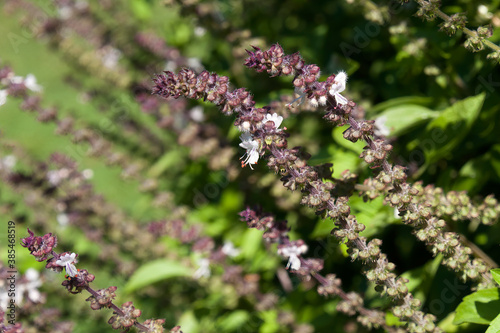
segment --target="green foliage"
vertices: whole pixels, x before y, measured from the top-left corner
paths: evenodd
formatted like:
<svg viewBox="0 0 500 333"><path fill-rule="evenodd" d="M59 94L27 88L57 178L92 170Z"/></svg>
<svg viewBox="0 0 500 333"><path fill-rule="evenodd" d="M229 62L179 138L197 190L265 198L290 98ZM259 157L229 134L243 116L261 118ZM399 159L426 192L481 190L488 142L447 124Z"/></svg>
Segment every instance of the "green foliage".
<svg viewBox="0 0 500 333"><path fill-rule="evenodd" d="M170 278L179 277L191 277L193 273L191 269L182 265L178 262L164 259L159 259L161 260L152 261L145 264L138 268L130 278L125 288L126 292L132 292L139 289Z"/></svg>
<svg viewBox="0 0 500 333"><path fill-rule="evenodd" d="M389 159L408 168L409 179L442 187L444 191L467 190L471 196L500 195L500 95L498 91L498 68L488 61L484 52L471 53L463 48L464 36L441 33L436 22L424 22L414 17L415 5L401 5L379 25L367 20L359 6L345 1L202 1L197 11L173 1L89 1L88 14L93 21L69 21L81 29L96 28L86 37L73 28L62 34L67 44L49 33L43 33L26 8L40 8L44 24L59 16L52 2L46 12L41 1L27 1L27 7L16 7L14 0L0 10L1 61L23 77L32 72L44 89L41 94L43 107L56 107L60 118L73 116L76 130L91 129L127 158L128 167L136 163L144 166L140 175L157 182L157 190L143 190L144 179L121 177L124 167L108 165L104 156L88 155L89 144L55 134L56 124L38 122L35 115L20 110L20 100L10 96L0 108L1 141L16 145L23 151L14 169L28 175L43 171L51 154L61 152L76 160L79 170L92 169L94 176L89 181L95 193L119 215L109 217L106 208L67 227L56 222L69 200L55 200L47 188L13 187L7 180L0 183L1 218L16 220L18 238L25 236L27 226L42 234L52 232L60 237L59 250L79 252L79 264L95 275L99 289L116 284L120 301L133 300L147 317L166 318L168 327L180 324L184 332L274 332L299 331L298 324L310 325L315 332L345 331L357 322L335 310L339 301L318 296L314 287L287 273L292 290L285 289L286 281L277 275L287 263L262 238L263 230L249 229L236 215L247 206L259 205L289 223L293 239L304 239L309 245L308 256L325 258L324 274L335 273L342 278L344 290L354 290L365 296L365 306L385 311L387 324L399 324L386 303L360 275L360 267L349 262L345 244L337 244L331 239L332 221L320 218L300 204L300 192L288 193L261 159L253 171L240 168L239 132L233 125L234 119L223 115L207 103L201 103L205 119L200 124L185 116L195 104L190 101L179 114L173 105L162 104L157 114L144 113L136 97L142 90L149 94L151 76L169 66L168 59L156 55L134 41L137 32L151 32L186 59L195 58L206 69L229 77L234 88L247 87L260 107L294 92L290 79L271 79L243 68L244 49L279 42L288 53L299 51L305 59L322 67L322 79L343 69L350 74L345 95L358 103L363 117L375 120L385 118L394 152ZM366 227L361 236L382 238L382 248L396 264L396 274L410 279L409 289L422 300L423 306L451 329L459 330L464 322L490 325L487 333L499 330L500 297L496 288L470 293L468 285L455 294L457 301L464 297L451 322L455 300L441 309L435 305L452 274L438 268L441 258L432 256L381 198L367 202L355 194L349 201L351 211ZM299 145L312 155L309 164L333 163L333 177L340 177L345 169L358 174L357 185L376 174L358 157L366 144L349 142L342 136L347 127L334 129L321 118L323 112L298 112L307 105L297 106L284 121L290 135L290 147ZM169 236L153 238L135 247L130 244L147 232L147 223L180 218L185 222L184 227L199 226L201 235L213 238L215 249L230 240L242 253L226 260L228 265L241 265L245 281L258 280L258 290L247 294L222 279L225 267L214 265L209 281L192 279L198 265L190 244ZM60 285L63 276L47 275L42 291L47 294L47 306L62 309L61 319L75 322L75 331L112 332L106 322L112 311L90 311L83 299L70 298ZM481 250L499 263L500 229L445 217L450 229L481 246ZM478 13L476 1L466 0L443 9L450 13L467 12L470 25L487 24ZM99 52L105 44L122 52L115 69L100 68ZM181 145L192 125L214 125L201 140ZM17 251L18 270L23 273L32 266L41 272L44 268L25 252ZM257 293L277 295L272 307L258 310L262 302ZM225 158L221 148L233 149L228 162L214 168L212 161ZM489 11L498 19L499 0L488 4ZM160 125L162 117L174 115L173 125ZM135 230L118 225L125 216ZM156 201L159 191L171 195L160 203ZM213 151L203 145L211 138L216 140ZM489 39L498 44L500 35L497 29ZM481 332L485 327L469 326L470 332ZM5 261L4 245L0 241L1 259ZM498 284L499 269L491 271ZM43 204L35 203L34 197L41 197ZM168 250L156 253L157 246ZM13 44L14 35L22 42ZM32 325L32 318L21 319Z"/></svg>

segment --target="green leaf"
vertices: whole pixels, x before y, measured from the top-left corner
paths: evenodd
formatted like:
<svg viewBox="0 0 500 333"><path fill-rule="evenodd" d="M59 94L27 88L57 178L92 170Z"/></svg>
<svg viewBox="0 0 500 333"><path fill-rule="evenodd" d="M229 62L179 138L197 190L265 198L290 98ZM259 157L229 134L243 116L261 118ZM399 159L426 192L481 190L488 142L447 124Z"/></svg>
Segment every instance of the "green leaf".
<svg viewBox="0 0 500 333"><path fill-rule="evenodd" d="M491 321L490 325L485 333L496 333L500 332L500 315L498 315L495 319Z"/></svg>
<svg viewBox="0 0 500 333"><path fill-rule="evenodd" d="M469 131L472 125L476 119L483 105L485 93L465 99L456 103L450 107L441 112L439 116L429 123L424 134L420 137L420 143L426 156L426 165L432 164L443 157L444 154L448 154L460 144Z"/></svg>
<svg viewBox="0 0 500 333"><path fill-rule="evenodd" d="M429 105L433 99L429 97L409 96L404 97L400 97L388 100L380 103L370 108L367 113L371 114L378 113L386 109L398 107L402 105L406 105L410 104L417 105Z"/></svg>
<svg viewBox="0 0 500 333"><path fill-rule="evenodd" d="M178 262L165 259L161 259L145 264L137 269L130 279L125 288L126 292L130 292L149 285L169 278L178 277L191 277L193 273L192 269L184 266Z"/></svg>
<svg viewBox="0 0 500 333"><path fill-rule="evenodd" d="M453 322L455 324L468 323L485 324L489 324L492 320L496 318L500 311L500 290L497 288L480 290L465 297L456 310L455 318Z"/></svg>
<svg viewBox="0 0 500 333"><path fill-rule="evenodd" d="M349 150L353 151L358 155L363 151L363 147L367 146L366 145L365 141L360 140L355 143L345 139L343 136L343 132L348 128L347 124L346 126L334 128L332 132L332 136L336 143L345 148Z"/></svg>
<svg viewBox="0 0 500 333"><path fill-rule="evenodd" d="M493 269L490 271L494 280L500 285L500 268L496 268L498 269Z"/></svg>
<svg viewBox="0 0 500 333"><path fill-rule="evenodd" d="M424 302L431 288L432 284L442 260L442 255L437 255L432 261L428 261L425 265L406 272L401 275L403 277L409 280L407 284L408 290L417 298Z"/></svg>
<svg viewBox="0 0 500 333"><path fill-rule="evenodd" d="M223 331L227 332L236 330L245 324L249 320L250 316L248 312L243 310L236 310L218 320L218 328Z"/></svg>
<svg viewBox="0 0 500 333"><path fill-rule="evenodd" d="M384 117L386 118L384 125L390 130L390 136L398 136L407 132L412 128L429 120L437 117L440 113L419 105L411 104L404 104L393 107L387 109L378 115L377 118Z"/></svg>

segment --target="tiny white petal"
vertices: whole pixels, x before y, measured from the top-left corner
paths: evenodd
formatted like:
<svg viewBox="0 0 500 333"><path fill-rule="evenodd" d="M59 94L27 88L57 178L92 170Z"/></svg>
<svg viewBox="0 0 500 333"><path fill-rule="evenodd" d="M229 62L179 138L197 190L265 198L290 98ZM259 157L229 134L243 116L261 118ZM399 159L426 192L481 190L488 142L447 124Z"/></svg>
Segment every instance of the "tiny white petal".
<svg viewBox="0 0 500 333"><path fill-rule="evenodd" d="M198 263L199 267L193 275L193 278L198 279L202 277L206 277L208 278L211 274L209 266L210 262L209 259L203 258L202 258L198 260Z"/></svg>
<svg viewBox="0 0 500 333"><path fill-rule="evenodd" d="M40 92L42 89L42 87L36 83L36 79L34 75L33 74L29 74L26 77L25 81L24 79L24 85L29 89L35 92Z"/></svg>
<svg viewBox="0 0 500 333"><path fill-rule="evenodd" d="M93 178L94 173L92 169L84 169L82 172L82 176L86 179L90 179Z"/></svg>
<svg viewBox="0 0 500 333"><path fill-rule="evenodd" d="M319 101L318 99L319 104L323 106L326 105L327 101L327 97L323 95L324 96L320 96Z"/></svg>
<svg viewBox="0 0 500 333"><path fill-rule="evenodd" d="M66 272L69 276L73 277L77 274L77 270L74 264L73 264L75 260L77 254L73 253L70 255L71 254L66 254L60 257L56 262L57 265L65 267Z"/></svg>
<svg viewBox="0 0 500 333"><path fill-rule="evenodd" d="M310 99L309 102L311 106L315 108L318 107L319 104L317 99L313 97L313 98Z"/></svg>
<svg viewBox="0 0 500 333"><path fill-rule="evenodd" d="M6 89L2 89L4 90L0 90L0 106L6 103L8 94Z"/></svg>
<svg viewBox="0 0 500 333"><path fill-rule="evenodd" d="M224 246L223 246L221 251L225 254L230 257L235 257L239 255L240 254L240 250L234 247L234 244L230 241L228 241L224 243Z"/></svg>
<svg viewBox="0 0 500 333"><path fill-rule="evenodd" d="M242 166L249 164L250 167L253 171L252 164L256 164L260 156L259 153L259 145L258 141L254 140L250 133L243 133L239 138L243 141L238 145L248 151L239 159L244 159Z"/></svg>
<svg viewBox="0 0 500 333"><path fill-rule="evenodd" d="M387 136L390 134L390 130L389 129L385 124L387 120L387 116L384 115L375 119L374 125L375 129L374 128L374 133L379 136Z"/></svg>
<svg viewBox="0 0 500 333"><path fill-rule="evenodd" d="M69 218L67 214L61 213L63 214L58 214L56 219L60 226L67 226L69 222Z"/></svg>
<svg viewBox="0 0 500 333"><path fill-rule="evenodd" d="M337 93L336 92L335 97L337 104L344 105L348 103L348 100L343 96L339 93Z"/></svg>
<svg viewBox="0 0 500 333"><path fill-rule="evenodd" d="M21 76L15 76L11 78L10 79L11 83L16 84L20 84L24 82L24 78Z"/></svg>
<svg viewBox="0 0 500 333"><path fill-rule="evenodd" d="M273 121L274 125L275 123L275 128L278 129L281 124L283 120L283 117L278 115L277 113L273 113L272 115L270 114L266 114L266 118L264 119L263 123L265 123L269 121Z"/></svg>
<svg viewBox="0 0 500 333"><path fill-rule="evenodd" d="M290 268L293 270L297 270L299 269L301 265L300 260L295 254L292 254L289 258L289 260L286 268Z"/></svg>

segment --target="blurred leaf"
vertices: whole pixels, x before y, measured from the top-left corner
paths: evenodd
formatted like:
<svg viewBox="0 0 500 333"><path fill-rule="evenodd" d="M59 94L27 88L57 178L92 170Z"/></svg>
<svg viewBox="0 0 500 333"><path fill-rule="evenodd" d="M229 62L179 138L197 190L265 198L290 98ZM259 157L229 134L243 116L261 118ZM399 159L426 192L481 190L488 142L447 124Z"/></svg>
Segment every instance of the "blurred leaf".
<svg viewBox="0 0 500 333"><path fill-rule="evenodd" d="M144 21L150 19L153 13L152 14L151 8L147 1L143 0L135 0L129 2L133 13L134 13L136 17Z"/></svg>
<svg viewBox="0 0 500 333"><path fill-rule="evenodd" d="M333 228L331 223L327 220L320 218L315 225L315 227L310 236L312 238L324 238L330 235Z"/></svg>
<svg viewBox="0 0 500 333"><path fill-rule="evenodd" d="M153 178L157 178L167 170L173 167L179 168L179 163L181 166L185 164L184 161L184 154L182 149L173 149L168 151L155 162L148 171L148 176Z"/></svg>
<svg viewBox="0 0 500 333"><path fill-rule="evenodd" d="M500 293L498 288L492 288L477 291L465 297L456 310L455 318L453 322L455 324L467 323L488 324L500 313Z"/></svg>
<svg viewBox="0 0 500 333"><path fill-rule="evenodd" d="M389 108L385 110L377 116L377 118L384 117L386 119L384 124L390 131L390 137L399 136L407 132L411 129L425 122L438 116L439 112L434 111L422 106L413 104L405 104Z"/></svg>
<svg viewBox="0 0 500 333"><path fill-rule="evenodd" d="M357 141L359 142L354 143L348 140L343 137L343 133L348 127L346 124L346 126L334 128L332 132L332 136L336 143L345 148L349 150L354 152L359 155L363 151L363 147L365 147L366 143L361 140Z"/></svg>
<svg viewBox="0 0 500 333"><path fill-rule="evenodd" d="M485 333L496 333L500 332L500 315L498 315L495 319L491 321L490 325L488 328Z"/></svg>
<svg viewBox="0 0 500 333"><path fill-rule="evenodd" d="M404 325L404 323L400 321L401 320L397 317L391 312L387 312L385 317L385 321L387 325L392 326L400 326Z"/></svg>
<svg viewBox="0 0 500 333"><path fill-rule="evenodd" d="M147 263L137 269L131 277L125 288L128 293L138 289L152 284L169 278L178 277L190 277L194 274L192 269L184 266L178 262L166 259L162 259Z"/></svg>
<svg viewBox="0 0 500 333"><path fill-rule="evenodd" d="M255 229L249 229L244 233L243 240L241 247L241 254L247 259L251 261L255 260L256 253L262 248L262 244L263 240L262 239L263 231Z"/></svg>
<svg viewBox="0 0 500 333"><path fill-rule="evenodd" d="M177 322L182 328L184 332L198 332L202 331L199 328L199 323L196 317L193 312L194 311L187 311L182 314L182 315L178 320Z"/></svg>
<svg viewBox="0 0 500 333"><path fill-rule="evenodd" d="M265 333L270 332L279 332L280 328L280 325L278 321L277 315L277 311L275 310L268 310L270 311L266 311L259 313L259 315L264 321L264 322L260 327L259 332Z"/></svg>
<svg viewBox="0 0 500 333"><path fill-rule="evenodd" d="M370 115L384 111L388 109L396 108L405 105L412 105L416 106L421 105L428 105L432 102L432 98L428 97L410 96L405 97L401 97L395 98L382 102L371 107L367 112Z"/></svg>
<svg viewBox="0 0 500 333"><path fill-rule="evenodd" d="M441 112L440 116L436 118L428 124L425 134L421 137L421 141L425 140L431 140L430 144L422 144L426 157L426 165L434 163L444 155L451 152L463 139L467 134L478 115L484 102L485 93L465 99L454 104L450 107Z"/></svg>
<svg viewBox="0 0 500 333"><path fill-rule="evenodd" d="M221 331L227 332L236 330L241 327L249 320L250 316L248 312L243 310L236 310L218 320L218 329L223 330Z"/></svg>
<svg viewBox="0 0 500 333"><path fill-rule="evenodd" d="M494 280L496 281L496 283L500 285L500 268L495 268L497 269L493 269L490 271Z"/></svg>
<svg viewBox="0 0 500 333"><path fill-rule="evenodd" d="M424 303L428 294L437 271L440 266L442 259L442 255L438 255L433 260L428 262L423 266L404 273L401 276L408 279L409 281L407 285L409 292L413 293L415 297L419 299Z"/></svg>

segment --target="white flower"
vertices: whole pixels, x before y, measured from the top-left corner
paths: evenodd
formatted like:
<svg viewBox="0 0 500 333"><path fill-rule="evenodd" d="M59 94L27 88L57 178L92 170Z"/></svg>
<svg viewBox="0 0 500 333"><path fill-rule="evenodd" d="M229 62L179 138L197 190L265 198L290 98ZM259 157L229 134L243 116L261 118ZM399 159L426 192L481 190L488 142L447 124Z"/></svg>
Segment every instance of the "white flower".
<svg viewBox="0 0 500 333"><path fill-rule="evenodd" d="M70 256L70 254L66 254L60 257L56 262L57 265L65 267L66 272L70 277L74 277L77 273L77 269L73 263L75 262L76 254L72 252Z"/></svg>
<svg viewBox="0 0 500 333"><path fill-rule="evenodd" d="M376 119L374 123L374 134L378 136L387 136L390 134L390 130L385 124L387 120L387 116L385 115L377 118Z"/></svg>
<svg viewBox="0 0 500 333"><path fill-rule="evenodd" d="M347 75L344 71L340 71L335 77L334 82L331 87L329 91L330 95L334 96L336 100L337 104L344 105L348 103L348 100L340 94L340 93L344 91L346 87Z"/></svg>
<svg viewBox="0 0 500 333"><path fill-rule="evenodd" d="M40 275L38 271L30 267L25 273L24 277L26 278L27 282L18 285L18 290L16 293L16 304L20 305L22 302L24 293L27 292L28 294L27 296L32 302L37 303L42 300L42 295L37 288L41 286L43 282L39 278Z"/></svg>
<svg viewBox="0 0 500 333"><path fill-rule="evenodd" d="M301 265L300 260L298 256L306 252L307 250L307 244L303 244L299 246L294 245L290 246L285 246L278 249L278 254L282 255L284 257L288 257L289 259L286 268L290 268L293 270L297 270L299 269Z"/></svg>
<svg viewBox="0 0 500 333"><path fill-rule="evenodd" d="M36 79L34 75L32 74L28 74L25 79L24 81L24 85L29 89L32 91L36 92L40 92L42 89L42 87L36 83Z"/></svg>
<svg viewBox="0 0 500 333"><path fill-rule="evenodd" d="M8 94L6 89L2 89L4 90L0 90L0 106L6 103Z"/></svg>
<svg viewBox="0 0 500 333"><path fill-rule="evenodd" d="M60 226L67 226L69 222L69 218L67 214L63 213L59 214L58 214L56 219Z"/></svg>
<svg viewBox="0 0 500 333"><path fill-rule="evenodd" d="M205 258L202 258L198 260L198 263L199 267L193 275L193 278L198 279L202 277L210 277L211 274L209 266L210 262L209 259Z"/></svg>
<svg viewBox="0 0 500 333"><path fill-rule="evenodd" d="M193 107L189 112L189 115L193 121L197 122L201 122L205 119L203 107L199 106L195 106L197 107Z"/></svg>
<svg viewBox="0 0 500 333"><path fill-rule="evenodd" d="M269 121L273 121L274 124L276 129L278 129L281 124L283 120L283 117L278 115L277 113L273 113L272 115L270 114L266 114L266 116L264 120L263 121L264 124Z"/></svg>
<svg viewBox="0 0 500 333"><path fill-rule="evenodd" d="M246 132L250 131L251 127L251 125L249 121L245 121L239 125L239 130L242 132Z"/></svg>
<svg viewBox="0 0 500 333"><path fill-rule="evenodd" d="M196 28L195 26L194 32L195 36L200 37L204 36L206 32L206 29L202 27L198 26Z"/></svg>
<svg viewBox="0 0 500 333"><path fill-rule="evenodd" d="M402 217L398 214L400 213L397 207L395 207L394 210L394 217L397 219L401 219Z"/></svg>
<svg viewBox="0 0 500 333"><path fill-rule="evenodd" d="M86 179L88 180L89 179L93 178L94 173L92 169L84 169L82 172L82 176Z"/></svg>
<svg viewBox="0 0 500 333"><path fill-rule="evenodd" d="M248 151L239 159L245 159L242 162L242 168L248 164L253 171L252 164L256 164L259 158L259 142L253 139L250 133L243 133L239 138L243 141L238 145Z"/></svg>
<svg viewBox="0 0 500 333"><path fill-rule="evenodd" d="M234 244L230 241L226 241L223 246L221 250L223 253L230 257L235 257L239 255L240 254L240 250L234 247Z"/></svg>
<svg viewBox="0 0 500 333"><path fill-rule="evenodd" d="M99 50L100 55L103 66L110 69L116 68L122 56L122 52L119 50L110 46L105 46Z"/></svg>
<svg viewBox="0 0 500 333"><path fill-rule="evenodd" d="M0 170L4 168L7 170L12 170L16 164L17 162L17 160L15 156L13 155L8 155L6 156L0 160Z"/></svg>

